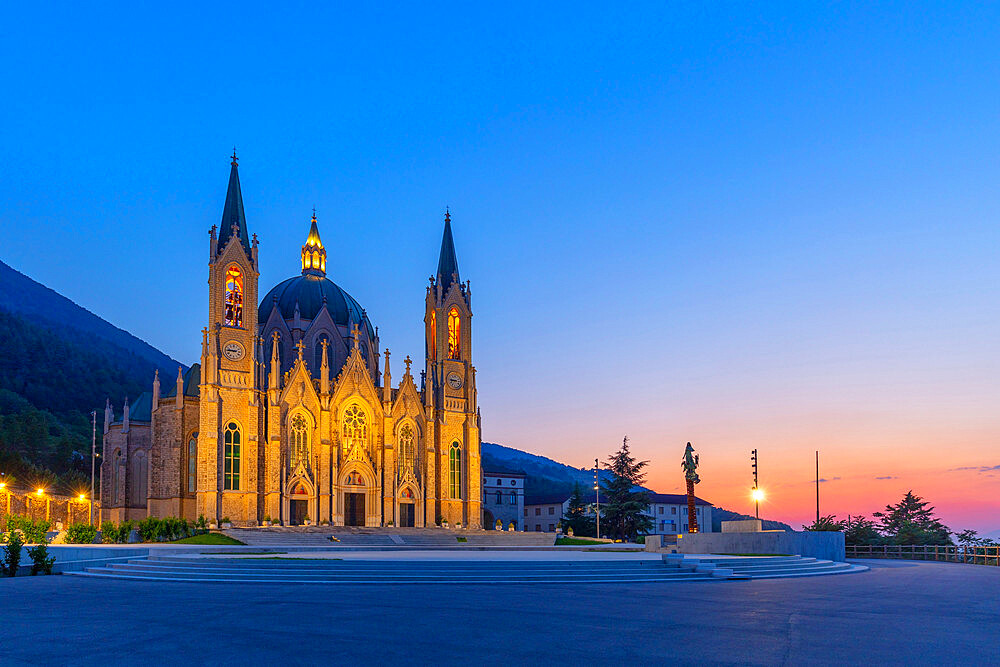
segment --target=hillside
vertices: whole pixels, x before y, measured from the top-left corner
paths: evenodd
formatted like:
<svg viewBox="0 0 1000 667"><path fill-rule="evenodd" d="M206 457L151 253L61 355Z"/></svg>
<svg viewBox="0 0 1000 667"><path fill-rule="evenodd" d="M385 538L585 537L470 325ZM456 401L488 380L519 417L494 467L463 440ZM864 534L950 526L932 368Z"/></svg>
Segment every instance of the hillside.
<svg viewBox="0 0 1000 667"><path fill-rule="evenodd" d="M0 437L0 470L29 484L69 474L62 486L68 485L74 471L89 473L91 430L89 412L98 410L98 433L102 428L104 402L109 396L120 411L125 395L133 399L143 391L149 391L155 369L168 379L174 377L179 364L151 346L0 262Z"/></svg>
<svg viewBox="0 0 1000 667"><path fill-rule="evenodd" d="M0 309L23 317L33 323L48 328L69 328L68 337L88 340L94 337L111 344L120 352L125 352L147 362L150 368L170 369L175 375L178 363L157 349L128 332L113 325L53 290L39 283L0 261Z"/></svg>
<svg viewBox="0 0 1000 667"><path fill-rule="evenodd" d="M557 462L546 457L529 453L499 444L482 442L482 470L510 470L523 472L527 475L525 492L526 496L548 495L566 492L572 492L574 484L579 483L583 489L592 489L594 480L593 469L583 470ZM602 469L600 478L605 479L610 475Z"/></svg>

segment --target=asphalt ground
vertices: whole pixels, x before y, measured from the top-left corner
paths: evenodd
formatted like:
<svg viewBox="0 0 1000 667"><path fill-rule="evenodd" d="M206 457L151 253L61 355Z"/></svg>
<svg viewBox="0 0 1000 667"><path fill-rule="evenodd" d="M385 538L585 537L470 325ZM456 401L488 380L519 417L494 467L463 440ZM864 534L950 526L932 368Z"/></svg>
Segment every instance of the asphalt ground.
<svg viewBox="0 0 1000 667"><path fill-rule="evenodd" d="M866 560L871 572L788 579L620 585L351 586L186 584L89 579L65 576L0 579L0 665L231 664L235 665L390 664L793 664L1000 664L1000 568L944 563Z"/></svg>

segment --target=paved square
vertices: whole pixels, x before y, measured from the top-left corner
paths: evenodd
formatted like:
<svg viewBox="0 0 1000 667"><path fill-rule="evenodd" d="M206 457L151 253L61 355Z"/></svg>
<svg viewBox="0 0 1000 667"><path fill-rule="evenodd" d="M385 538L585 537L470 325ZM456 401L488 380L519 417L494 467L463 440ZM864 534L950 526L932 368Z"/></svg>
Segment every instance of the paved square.
<svg viewBox="0 0 1000 667"><path fill-rule="evenodd" d="M362 663L507 664L658 664L953 664L967 660L986 665L1000 662L1000 568L938 563L865 561L873 570L862 574L739 582L697 582L672 584L565 586L355 586L176 584L52 577L21 578L0 581L0 627L4 628L2 664L298 664Z"/></svg>

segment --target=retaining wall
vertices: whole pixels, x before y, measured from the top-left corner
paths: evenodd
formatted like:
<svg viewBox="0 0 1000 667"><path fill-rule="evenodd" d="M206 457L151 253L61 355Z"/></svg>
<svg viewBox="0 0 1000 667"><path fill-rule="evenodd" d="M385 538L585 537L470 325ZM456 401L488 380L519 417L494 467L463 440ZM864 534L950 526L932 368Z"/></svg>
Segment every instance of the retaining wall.
<svg viewBox="0 0 1000 667"><path fill-rule="evenodd" d="M676 542L676 552L684 554L781 554L798 555L841 562L846 559L844 534L840 532L778 531L755 533L708 533L686 534Z"/></svg>

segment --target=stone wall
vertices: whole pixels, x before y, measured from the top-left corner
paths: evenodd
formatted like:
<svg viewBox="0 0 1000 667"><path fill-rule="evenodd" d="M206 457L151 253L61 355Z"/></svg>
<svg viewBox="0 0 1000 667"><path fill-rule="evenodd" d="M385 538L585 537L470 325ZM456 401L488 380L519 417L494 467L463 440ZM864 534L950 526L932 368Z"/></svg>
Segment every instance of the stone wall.
<svg viewBox="0 0 1000 667"><path fill-rule="evenodd" d="M798 555L841 562L845 560L845 541L843 532L819 532L768 531L756 533L709 533L685 534L677 541L676 552L684 554L780 554Z"/></svg>
<svg viewBox="0 0 1000 667"><path fill-rule="evenodd" d="M5 489L0 492L0 528L6 529L7 517L12 515L25 516L33 520L49 520L53 529L59 524L66 526L72 523L86 523L89 519L89 500L80 500L78 496L70 496L47 493L40 496L33 491L25 489ZM96 523L100 515L100 503L96 502L94 508L94 519Z"/></svg>

